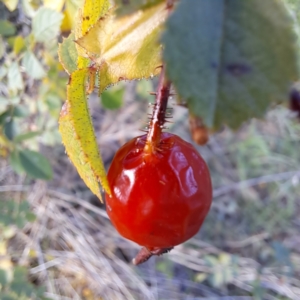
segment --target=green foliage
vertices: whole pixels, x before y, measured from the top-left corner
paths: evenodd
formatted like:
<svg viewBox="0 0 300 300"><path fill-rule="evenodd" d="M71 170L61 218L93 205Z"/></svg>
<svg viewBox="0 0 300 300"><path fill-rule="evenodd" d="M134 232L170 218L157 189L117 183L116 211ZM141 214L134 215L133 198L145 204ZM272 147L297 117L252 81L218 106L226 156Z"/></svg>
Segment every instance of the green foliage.
<svg viewBox="0 0 300 300"><path fill-rule="evenodd" d="M30 212L30 204L26 201L17 202L13 200L6 201L1 199L0 204L0 228L1 236L0 234L1 255L2 253L0 272L0 298L3 299L22 300L37 299L45 300L48 298L44 297L45 288L42 286L34 286L29 280L29 275L26 267L18 266L13 266L10 262L11 258L6 254L7 241L15 235L17 231L16 227L20 229L23 228L26 223L35 221L36 217L34 213ZM2 263L5 258L5 264Z"/></svg>
<svg viewBox="0 0 300 300"><path fill-rule="evenodd" d="M22 90L24 87L23 81L19 66L17 62L13 62L8 69L7 72L8 87L11 92L11 93L16 94L18 90Z"/></svg>
<svg viewBox="0 0 300 300"><path fill-rule="evenodd" d="M16 30L15 26L10 22L5 20L0 20L0 35L3 35L5 37L11 36L15 34Z"/></svg>
<svg viewBox="0 0 300 300"><path fill-rule="evenodd" d="M25 52L22 60L22 64L24 67L28 75L34 79L43 79L41 78L45 77L46 73L43 67L36 57L31 51L26 51L28 52Z"/></svg>
<svg viewBox="0 0 300 300"><path fill-rule="evenodd" d="M57 37L60 32L60 27L63 17L61 13L46 7L40 7L23 0L20 7L26 15L27 21L32 21L32 31L25 35L19 27L10 22L11 14L1 6L2 12L0 23L1 38L0 54L6 58L0 64L0 78L6 88L1 90L0 109L0 138L1 148L0 155L10 155L10 161L14 170L18 173L28 174L32 178L48 180L52 178L52 169L46 158L37 152L40 144L53 145L61 141L58 132L57 120L62 101L65 97L65 88L66 78L60 75L61 67L57 59ZM5 1L5 5L10 9L15 10L13 1ZM18 23L18 19L19 14L15 14L14 19Z"/></svg>
<svg viewBox="0 0 300 300"><path fill-rule="evenodd" d="M33 178L46 180L50 180L52 177L52 170L51 166L46 158L41 154L35 151L29 150L28 149L18 150L16 149L15 151L11 152L10 157L10 161L11 165L15 171L20 174L21 173L25 173Z"/></svg>
<svg viewBox="0 0 300 300"><path fill-rule="evenodd" d="M151 95L150 94L153 90L153 86L152 81L145 79L143 80L138 81L136 88L136 92L138 96L142 99L146 99L149 102L153 102L155 98Z"/></svg>
<svg viewBox="0 0 300 300"><path fill-rule="evenodd" d="M168 76L175 86L181 98L187 101L190 111L203 119L206 125L217 129L226 124L233 128L237 128L245 121L255 117L260 118L264 116L271 103L275 101L285 101L291 83L299 77L298 62L298 53L296 47L296 36L293 30L294 25L283 4L279 1L270 0L262 1L258 0L244 1L218 1L202 0L196 5L193 0L181 1L176 10L166 22L166 30L163 37L165 48L163 57L166 63Z"/></svg>
<svg viewBox="0 0 300 300"><path fill-rule="evenodd" d="M120 87L118 86L103 92L101 95L101 101L104 108L108 109L113 110L121 108L123 104L124 88L125 87Z"/></svg>
<svg viewBox="0 0 300 300"><path fill-rule="evenodd" d="M76 70L77 68L77 64L78 56L74 41L75 37L75 33L71 33L68 37L69 38L64 38L62 43L60 44L59 45L58 53L59 55L59 59L65 70L70 74Z"/></svg>
<svg viewBox="0 0 300 300"><path fill-rule="evenodd" d="M28 281L28 273L26 267L14 267L12 276L9 276L8 272L0 269L0 283L1 281L0 298L3 300L33 300L38 299L45 300L49 298L43 297L46 289L43 287L37 287Z"/></svg>
<svg viewBox="0 0 300 300"><path fill-rule="evenodd" d="M2 229L8 226L15 225L19 228L23 228L26 223L35 221L35 215L31 212L29 204L27 201L22 201L19 203L13 200L7 201L1 200L0 203L0 224L2 225Z"/></svg>
<svg viewBox="0 0 300 300"><path fill-rule="evenodd" d="M203 256L206 264L211 270L210 274L200 273L196 275L195 280L201 282L207 279L213 287L220 288L233 280L234 276L236 276L237 262L237 258L226 253L220 253L217 257L210 255Z"/></svg>
<svg viewBox="0 0 300 300"><path fill-rule="evenodd" d="M62 14L51 9L46 8L42 6L37 12L35 16L32 21L32 32L37 42L47 42L52 39L53 39L58 35L63 16L62 15Z"/></svg>

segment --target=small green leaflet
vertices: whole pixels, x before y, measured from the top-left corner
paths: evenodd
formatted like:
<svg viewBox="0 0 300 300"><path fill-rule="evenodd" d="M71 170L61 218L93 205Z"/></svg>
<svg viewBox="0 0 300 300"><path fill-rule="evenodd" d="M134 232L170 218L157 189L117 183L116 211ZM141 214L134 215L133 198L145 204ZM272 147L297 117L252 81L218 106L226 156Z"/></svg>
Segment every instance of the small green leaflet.
<svg viewBox="0 0 300 300"><path fill-rule="evenodd" d="M59 33L60 26L62 21L63 17L62 13L53 10L45 7L41 7L37 12L33 19L32 24L32 31L36 41L41 42L46 42L56 37Z"/></svg>
<svg viewBox="0 0 300 300"><path fill-rule="evenodd" d="M122 107L123 103L124 87L118 87L120 86L116 87L113 87L112 89L105 91L101 94L101 101L104 108L112 110L118 109Z"/></svg>
<svg viewBox="0 0 300 300"><path fill-rule="evenodd" d="M59 45L58 53L60 62L68 74L70 74L76 70L77 68L77 64L78 56L76 47L74 41L75 37L75 33L71 33L68 37L69 38L64 38L62 43L60 44Z"/></svg>
<svg viewBox="0 0 300 300"><path fill-rule="evenodd" d="M43 78L46 74L45 69L44 71L43 67L39 61L36 57L33 52L29 51L27 51L24 55L23 59L22 60L22 64L24 67L28 75L34 79L39 79Z"/></svg>
<svg viewBox="0 0 300 300"><path fill-rule="evenodd" d="M31 177L37 179L50 180L53 175L52 169L50 164L46 157L39 153L35 151L25 149L23 150L16 150L11 153L10 160L11 164L13 168L17 173L21 173L25 172L27 174Z"/></svg>

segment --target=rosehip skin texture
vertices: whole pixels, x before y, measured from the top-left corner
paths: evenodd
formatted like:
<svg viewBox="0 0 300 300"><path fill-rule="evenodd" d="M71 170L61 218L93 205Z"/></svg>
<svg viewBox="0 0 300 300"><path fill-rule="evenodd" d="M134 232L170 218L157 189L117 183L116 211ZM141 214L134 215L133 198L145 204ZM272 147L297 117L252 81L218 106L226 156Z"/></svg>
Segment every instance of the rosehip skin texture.
<svg viewBox="0 0 300 300"><path fill-rule="evenodd" d="M121 235L151 250L158 248L169 248L182 243L196 234L200 228L210 208L212 199L212 186L209 171L204 160L193 146L179 137L169 133L162 133L158 149L153 153L145 153L144 149L147 137L146 135L134 138L119 149L113 160L108 173L108 178L112 191L112 196L106 195L107 212L113 224Z"/></svg>

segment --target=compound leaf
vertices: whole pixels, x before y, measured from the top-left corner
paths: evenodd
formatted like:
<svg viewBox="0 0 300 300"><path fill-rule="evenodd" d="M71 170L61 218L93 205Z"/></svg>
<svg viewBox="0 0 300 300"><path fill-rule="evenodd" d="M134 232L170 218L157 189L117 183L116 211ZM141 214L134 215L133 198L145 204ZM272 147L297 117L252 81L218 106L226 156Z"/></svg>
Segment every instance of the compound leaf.
<svg viewBox="0 0 300 300"><path fill-rule="evenodd" d="M180 2L176 10L170 17L166 23L166 29L163 39L165 45L163 57L167 67L167 75L174 84L180 97L187 101L188 106L192 113L202 118L207 127L219 128L222 124L226 124L233 128L237 128L245 121L253 117L263 117L267 109L273 101L279 101L286 100L289 87L291 83L299 78L296 44L297 39L293 30L293 22L281 0L249 0L245 1L227 0L212 1L208 0L200 0L196 2L192 0L186 0Z"/></svg>
<svg viewBox="0 0 300 300"><path fill-rule="evenodd" d="M71 74L69 83L67 89L67 100L65 103L61 112L59 123L59 129L62 136L62 140L65 146L67 153L82 179L95 195L102 201L101 195L98 183L99 181L107 193L110 194L110 190L102 160L99 152L91 119L89 113L86 96L85 84L87 73L86 69L77 70Z"/></svg>

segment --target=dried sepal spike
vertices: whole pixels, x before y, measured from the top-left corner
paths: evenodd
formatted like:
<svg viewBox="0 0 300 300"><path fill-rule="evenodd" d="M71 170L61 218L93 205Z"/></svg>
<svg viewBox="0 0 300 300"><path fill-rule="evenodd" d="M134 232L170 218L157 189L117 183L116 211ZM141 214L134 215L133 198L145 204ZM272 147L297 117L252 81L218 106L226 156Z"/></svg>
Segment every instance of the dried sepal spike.
<svg viewBox="0 0 300 300"><path fill-rule="evenodd" d="M189 117L189 126L191 134L193 141L199 145L205 145L209 140L209 133L208 129L204 124L201 118L190 114Z"/></svg>
<svg viewBox="0 0 300 300"><path fill-rule="evenodd" d="M173 248L174 247L166 248L161 248L150 250L146 247L142 247L136 256L132 261L132 262L134 265L138 265L143 263L150 259L153 255L155 255L159 256L166 253L170 252Z"/></svg>

